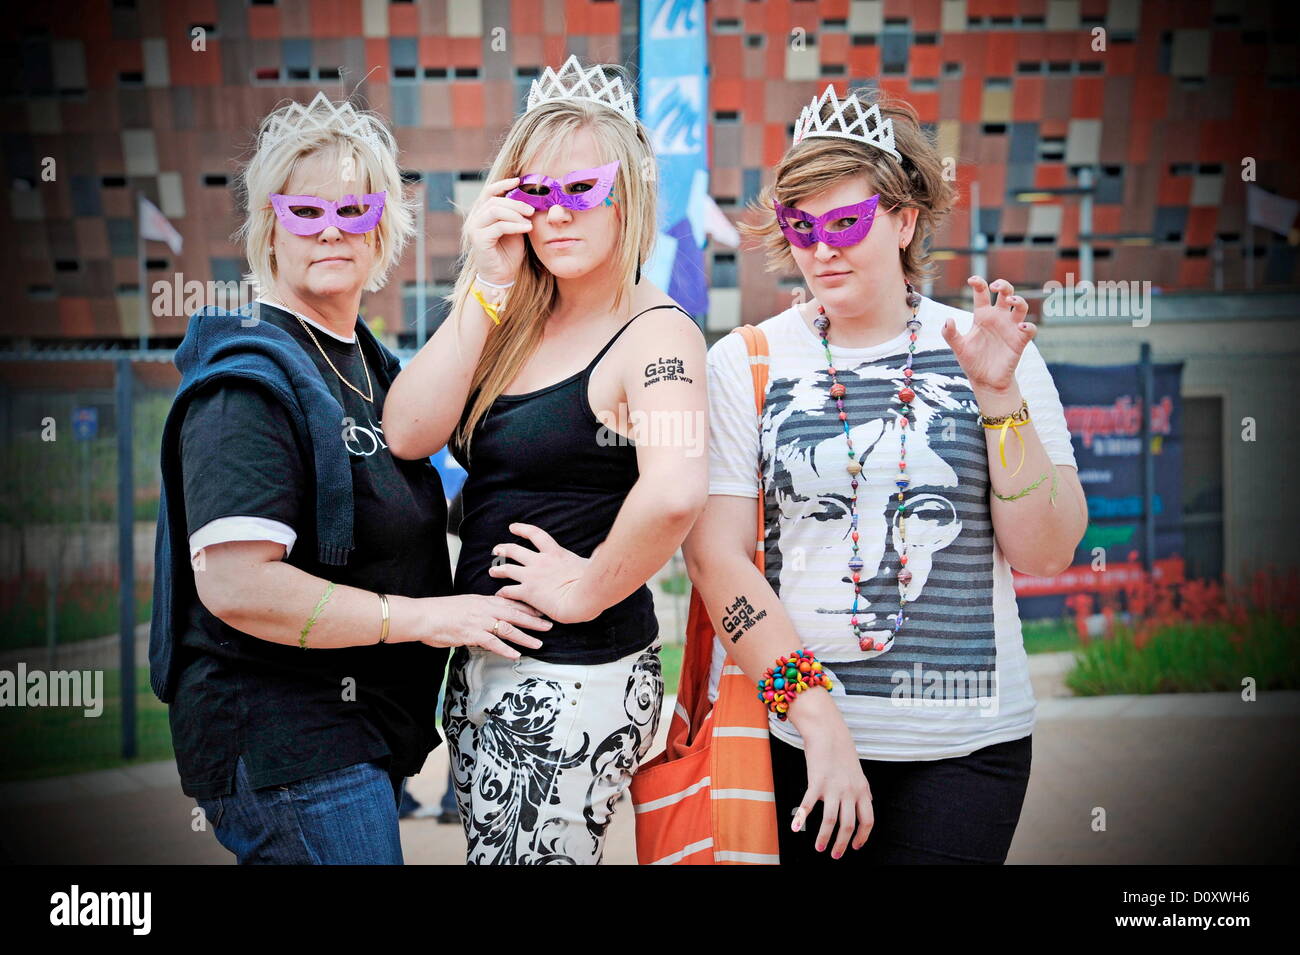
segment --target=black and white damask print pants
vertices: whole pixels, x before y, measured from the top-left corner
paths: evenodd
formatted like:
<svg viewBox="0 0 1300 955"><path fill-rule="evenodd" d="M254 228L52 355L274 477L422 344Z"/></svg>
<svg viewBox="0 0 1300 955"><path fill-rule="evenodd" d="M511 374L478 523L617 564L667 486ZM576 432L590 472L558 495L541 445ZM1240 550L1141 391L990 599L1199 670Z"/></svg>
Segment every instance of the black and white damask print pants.
<svg viewBox="0 0 1300 955"><path fill-rule="evenodd" d="M478 648L457 648L450 663L443 718L459 812L467 836L467 864L599 864L615 806L650 749L659 724L665 689L657 644L606 664L552 664L525 655L514 661Z"/></svg>

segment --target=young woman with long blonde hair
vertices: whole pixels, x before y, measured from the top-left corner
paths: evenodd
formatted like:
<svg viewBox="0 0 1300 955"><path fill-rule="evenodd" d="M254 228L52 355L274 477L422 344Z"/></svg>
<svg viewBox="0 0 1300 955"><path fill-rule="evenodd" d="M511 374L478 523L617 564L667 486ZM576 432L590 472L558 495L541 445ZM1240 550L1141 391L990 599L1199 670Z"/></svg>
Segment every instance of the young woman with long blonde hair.
<svg viewBox="0 0 1300 955"><path fill-rule="evenodd" d="M554 621L539 650L522 645L523 658L513 663L468 649L451 660L444 717L470 863L599 863L614 806L654 740L663 694L656 619L647 581L676 552L706 498L704 339L694 320L640 274L657 234L652 148L621 80L570 59L558 72L548 69L533 86L526 111L512 125L462 230L465 265L452 296L450 315L392 386L385 426L390 445L399 457L423 457L447 443L467 469L456 592L498 595L522 601ZM664 422L692 425L663 432Z"/></svg>

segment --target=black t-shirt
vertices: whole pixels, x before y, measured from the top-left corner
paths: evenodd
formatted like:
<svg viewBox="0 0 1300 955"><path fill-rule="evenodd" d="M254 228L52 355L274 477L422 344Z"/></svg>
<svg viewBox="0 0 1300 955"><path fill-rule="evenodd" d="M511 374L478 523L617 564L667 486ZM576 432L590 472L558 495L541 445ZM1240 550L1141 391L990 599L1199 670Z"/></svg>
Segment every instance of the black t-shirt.
<svg viewBox="0 0 1300 955"><path fill-rule="evenodd" d="M179 647L180 673L170 718L184 792L204 799L230 793L237 756L243 755L253 787L282 784L364 761L383 760L394 775L414 775L440 740L435 727L436 705L448 651L413 642L324 650L272 643L231 628L194 600ZM268 391L251 382L219 381L192 398L181 428L181 454L188 535L221 516L252 516L283 522L298 535L284 561L322 579L392 595L426 597L450 595L452 581L445 535L447 518L442 482L429 460L401 461L387 451L381 423L383 403L389 384L380 355L367 352L365 359L373 389L373 405L341 382L296 316L265 306L260 317L293 335L316 363L324 381L344 408L338 431L349 452L354 497L353 550L345 567L317 562L316 505L311 448L300 440L283 405ZM339 373L368 394L366 375L356 346L311 329ZM383 617L376 597L373 626L363 637L377 642Z"/></svg>

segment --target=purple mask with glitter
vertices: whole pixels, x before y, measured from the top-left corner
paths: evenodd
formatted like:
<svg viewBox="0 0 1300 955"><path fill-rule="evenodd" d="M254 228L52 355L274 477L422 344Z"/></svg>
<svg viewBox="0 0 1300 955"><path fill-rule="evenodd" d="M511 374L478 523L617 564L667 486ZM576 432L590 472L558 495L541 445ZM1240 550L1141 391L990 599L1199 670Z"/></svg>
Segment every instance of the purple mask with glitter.
<svg viewBox="0 0 1300 955"><path fill-rule="evenodd" d="M791 243L805 249L817 242L840 248L855 245L867 235L872 225L880 197L874 194L867 199L855 204L834 209L820 216L815 216L796 208L774 201L778 223L782 231Z"/></svg>
<svg viewBox="0 0 1300 955"><path fill-rule="evenodd" d="M269 194L270 202L282 225L291 233L300 236L316 235L332 225L345 232L357 234L369 232L377 226L382 214L386 197L386 190L373 194L367 194L360 198L351 194L334 201L308 195Z"/></svg>
<svg viewBox="0 0 1300 955"><path fill-rule="evenodd" d="M617 160L602 166L574 171L557 180L541 173L531 173L521 177L519 186L507 193L507 197L527 203L540 211L545 211L557 204L571 210L581 211L591 209L604 202L611 192L619 165Z"/></svg>

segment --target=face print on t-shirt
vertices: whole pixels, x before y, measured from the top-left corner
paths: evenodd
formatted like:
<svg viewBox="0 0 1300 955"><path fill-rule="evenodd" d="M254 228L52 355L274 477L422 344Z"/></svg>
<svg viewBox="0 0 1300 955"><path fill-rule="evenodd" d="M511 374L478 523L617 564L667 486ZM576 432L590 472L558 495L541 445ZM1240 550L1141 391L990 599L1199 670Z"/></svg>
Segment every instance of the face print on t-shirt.
<svg viewBox="0 0 1300 955"><path fill-rule="evenodd" d="M849 691L886 695L893 689L887 675L914 665L991 669L996 659L991 608L991 530L985 438L977 420L973 393L950 350L918 352L914 361L914 427L900 429L898 393L905 361L901 354L867 362L837 361L839 380L848 387L844 402L860 472L856 506L863 584L857 615L886 647L885 651L860 651L850 628L854 592L847 564L851 554L850 482L848 448L834 401L829 397L830 375L821 367L803 377L775 379L770 383L765 411L764 465L768 511L767 574L777 593L815 593L819 602L813 612L837 615L843 622L842 641L815 651L828 660L859 661L876 672L869 674L840 665L835 668ZM898 571L902 540L897 500L900 452L905 433L907 453L906 530L910 571L903 629L893 643L893 617L899 609ZM825 576L817 587L806 586L809 572Z"/></svg>

